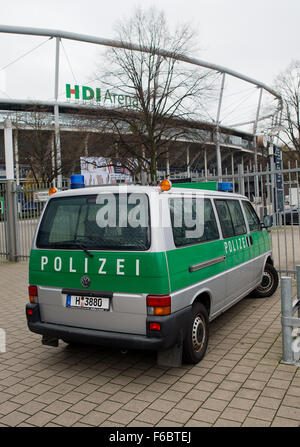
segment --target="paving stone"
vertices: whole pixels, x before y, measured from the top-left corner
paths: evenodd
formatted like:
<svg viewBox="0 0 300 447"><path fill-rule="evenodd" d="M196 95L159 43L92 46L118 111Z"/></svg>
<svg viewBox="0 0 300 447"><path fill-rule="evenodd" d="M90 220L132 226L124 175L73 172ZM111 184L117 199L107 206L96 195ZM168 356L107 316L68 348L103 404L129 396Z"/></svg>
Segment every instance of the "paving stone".
<svg viewBox="0 0 300 447"><path fill-rule="evenodd" d="M175 408L170 411L170 413L169 411L165 417L166 420L169 420L173 422L185 423L192 417L193 413L194 412L184 410L182 409Z"/></svg>
<svg viewBox="0 0 300 447"><path fill-rule="evenodd" d="M74 405L70 408L72 412L78 413L84 415L88 414L91 411L97 407L97 404L82 400Z"/></svg>
<svg viewBox="0 0 300 447"><path fill-rule="evenodd" d="M226 419L219 418L215 423L213 426L216 427L240 427L241 425L241 423L236 421L233 421Z"/></svg>
<svg viewBox="0 0 300 447"><path fill-rule="evenodd" d="M122 403L124 404L127 403L136 396L135 394L127 392L122 391L118 391L118 392L111 396L110 395L110 400Z"/></svg>
<svg viewBox="0 0 300 447"><path fill-rule="evenodd" d="M294 420L276 416L273 421L271 425L273 427L299 427L299 420Z"/></svg>
<svg viewBox="0 0 300 447"><path fill-rule="evenodd" d="M249 410L252 408L255 403L255 401L239 397L234 397L229 403L228 407L237 408L235 409Z"/></svg>
<svg viewBox="0 0 300 447"><path fill-rule="evenodd" d="M160 393L155 392L151 391L144 390L136 396L135 397L136 399L145 401L150 403L151 402L152 402L158 398L161 397Z"/></svg>
<svg viewBox="0 0 300 447"><path fill-rule="evenodd" d="M186 398L184 398L176 404L176 408L177 408L189 411L194 412L201 406L201 402L194 400Z"/></svg>
<svg viewBox="0 0 300 447"><path fill-rule="evenodd" d="M3 402L5 403L0 404L0 415L6 415L14 411L15 410L20 407L20 405L12 402L10 401Z"/></svg>
<svg viewBox="0 0 300 447"><path fill-rule="evenodd" d="M213 424L217 420L221 413L217 411L212 410L203 408L201 408L195 412L192 419Z"/></svg>
<svg viewBox="0 0 300 447"><path fill-rule="evenodd" d="M52 414L44 411L39 411L39 412L35 414L26 420L26 423L36 426L41 427L45 426L48 423L53 419L55 418L55 415Z"/></svg>
<svg viewBox="0 0 300 447"><path fill-rule="evenodd" d="M228 401L226 401L210 397L203 403L201 408L206 408L218 411L223 411L226 407L228 405Z"/></svg>
<svg viewBox="0 0 300 447"><path fill-rule="evenodd" d="M35 397L34 400L40 402L47 404L50 404L55 401L61 398L61 395L58 394L51 391L49 391L45 393Z"/></svg>
<svg viewBox="0 0 300 447"><path fill-rule="evenodd" d="M126 425L128 424L134 419L138 416L138 413L126 410L126 411L121 409L117 411L109 417L109 421L115 422L119 424L120 423Z"/></svg>
<svg viewBox="0 0 300 447"><path fill-rule="evenodd" d="M168 412L176 405L176 402L159 398L160 399L156 399L153 403L150 404L148 408L167 413Z"/></svg>
<svg viewBox="0 0 300 447"><path fill-rule="evenodd" d="M147 408L137 416L137 420L138 420L150 423L154 425L155 425L164 417L166 413L161 411L151 409Z"/></svg>
<svg viewBox="0 0 300 447"><path fill-rule="evenodd" d="M97 411L106 413L111 414L115 413L116 411L120 409L121 406L125 411L125 407L120 403L107 400L106 401L100 404L96 409ZM130 408L127 409L130 410Z"/></svg>
<svg viewBox="0 0 300 447"><path fill-rule="evenodd" d="M81 414L75 413L72 412L67 410L58 416L53 419L52 422L59 425L69 427L76 423L77 421L81 420L82 416Z"/></svg>
<svg viewBox="0 0 300 447"><path fill-rule="evenodd" d="M244 427L268 427L272 424L269 421L257 419L249 417L247 417L242 425Z"/></svg>
<svg viewBox="0 0 300 447"><path fill-rule="evenodd" d="M29 418L28 414L23 413L18 411L14 411L1 418L0 419L0 425L1 423L3 424L11 427L15 427L25 420Z"/></svg>
<svg viewBox="0 0 300 447"><path fill-rule="evenodd" d="M248 411L240 409L236 409L231 407L227 407L222 413L221 416L223 419L227 419L239 422L243 422L246 417L248 413Z"/></svg>
<svg viewBox="0 0 300 447"><path fill-rule="evenodd" d="M281 405L276 415L280 417L296 420L300 421L300 408L291 407L283 405Z"/></svg>
<svg viewBox="0 0 300 447"><path fill-rule="evenodd" d="M255 405L251 410L248 415L248 417L253 418L254 418L265 421L272 421L276 413L276 410L268 408L260 407L257 405Z"/></svg>
<svg viewBox="0 0 300 447"><path fill-rule="evenodd" d="M33 415L33 414L37 413L46 407L46 404L40 403L35 401L31 401L25 404L26 405L19 406L19 411L25 413L29 415ZM47 406L47 412L49 412L49 406Z"/></svg>
<svg viewBox="0 0 300 447"><path fill-rule="evenodd" d="M270 397L268 397L261 395L256 402L257 405L261 407L277 410L281 403L281 400Z"/></svg>

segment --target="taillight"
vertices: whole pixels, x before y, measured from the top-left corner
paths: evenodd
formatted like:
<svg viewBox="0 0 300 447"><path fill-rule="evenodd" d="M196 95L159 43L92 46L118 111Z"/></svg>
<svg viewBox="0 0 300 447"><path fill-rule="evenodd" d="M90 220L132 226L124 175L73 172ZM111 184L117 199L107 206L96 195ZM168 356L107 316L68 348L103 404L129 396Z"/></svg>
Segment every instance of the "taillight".
<svg viewBox="0 0 300 447"><path fill-rule="evenodd" d="M149 325L149 329L152 331L160 331L161 327L160 323L154 322L150 322Z"/></svg>
<svg viewBox="0 0 300 447"><path fill-rule="evenodd" d="M33 285L29 285L28 287L29 301L32 303L36 303L37 301L38 294L38 290L37 286Z"/></svg>
<svg viewBox="0 0 300 447"><path fill-rule="evenodd" d="M155 316L169 315L171 312L171 296L167 295L148 295L147 298L147 311L148 315L157 315Z"/></svg>

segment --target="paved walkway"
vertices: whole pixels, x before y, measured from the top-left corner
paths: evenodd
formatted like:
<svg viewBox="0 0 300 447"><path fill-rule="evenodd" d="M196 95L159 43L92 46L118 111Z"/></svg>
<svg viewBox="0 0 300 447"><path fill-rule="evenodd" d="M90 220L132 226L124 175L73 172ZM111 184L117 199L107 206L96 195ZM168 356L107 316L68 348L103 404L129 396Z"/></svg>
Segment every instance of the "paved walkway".
<svg viewBox="0 0 300 447"><path fill-rule="evenodd" d="M208 351L202 362L195 366L185 365L181 368L164 368L156 366L154 353L134 352L122 355L119 351L86 346L70 347L61 341L58 348L42 346L38 335L31 333L27 328L24 309L27 301L27 263L10 264L0 261L0 328L5 329L7 345L5 354L0 352L0 426L157 426L161 427L192 426L300 426L300 368L281 364L280 290L270 299L245 299L211 323L211 336Z"/></svg>

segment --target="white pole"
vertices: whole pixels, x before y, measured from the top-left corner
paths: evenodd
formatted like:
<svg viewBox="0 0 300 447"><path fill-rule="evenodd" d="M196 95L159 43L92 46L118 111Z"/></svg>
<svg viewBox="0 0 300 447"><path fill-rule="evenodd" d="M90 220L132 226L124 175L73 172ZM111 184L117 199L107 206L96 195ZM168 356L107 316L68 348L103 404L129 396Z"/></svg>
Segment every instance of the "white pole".
<svg viewBox="0 0 300 447"><path fill-rule="evenodd" d="M19 160L18 142L18 130L15 130L14 135L14 149L15 155L16 173L16 183L18 187L20 184L20 177Z"/></svg>
<svg viewBox="0 0 300 447"><path fill-rule="evenodd" d="M6 119L4 123L4 135L5 155L6 177L7 180L14 180L14 167L13 146L13 141L12 124L10 119Z"/></svg>
<svg viewBox="0 0 300 447"><path fill-rule="evenodd" d="M59 125L59 108L57 103L58 97L59 75L59 52L60 38L56 36L56 49L55 72L55 85L54 94L56 103L54 107L55 127L56 152L57 166L57 186L59 189L62 188L62 177L61 154L60 134Z"/></svg>

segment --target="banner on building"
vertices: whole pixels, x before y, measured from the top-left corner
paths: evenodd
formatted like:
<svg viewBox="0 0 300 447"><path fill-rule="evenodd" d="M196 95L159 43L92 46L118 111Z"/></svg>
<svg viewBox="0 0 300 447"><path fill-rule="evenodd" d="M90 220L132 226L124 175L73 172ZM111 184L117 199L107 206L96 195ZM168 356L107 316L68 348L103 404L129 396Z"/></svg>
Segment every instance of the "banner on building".
<svg viewBox="0 0 300 447"><path fill-rule="evenodd" d="M107 158L101 157L80 157L81 173L84 177L85 185L88 186L105 184L126 183L131 182L132 178L129 171L124 167L119 164L115 165L112 160Z"/></svg>

